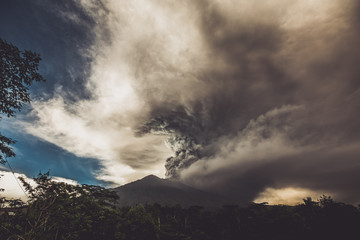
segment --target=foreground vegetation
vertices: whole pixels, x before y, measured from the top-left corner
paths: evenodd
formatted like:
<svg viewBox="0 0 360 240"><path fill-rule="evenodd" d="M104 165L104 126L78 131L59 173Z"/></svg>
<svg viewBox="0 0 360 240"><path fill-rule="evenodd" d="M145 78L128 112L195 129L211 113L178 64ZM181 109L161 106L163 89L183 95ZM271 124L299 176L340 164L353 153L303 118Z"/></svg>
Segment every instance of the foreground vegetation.
<svg viewBox="0 0 360 240"><path fill-rule="evenodd" d="M184 210L181 206L139 205L132 207L117 209L114 204L118 198L115 193L100 187L87 185L75 186L51 181L48 174L40 174L35 180L38 185L33 187L21 179L29 196L29 200L26 204L19 200L7 200L1 197L0 230L0 239L88 239L117 239L138 240L167 239L171 240L210 239L218 240L225 239L317 239L360 239L360 210L352 205L336 202L328 196L322 196L319 201L314 201L310 198L304 199L304 203L294 206L258 204L254 203L246 207L230 206L225 206L215 211L208 211L197 205Z"/></svg>

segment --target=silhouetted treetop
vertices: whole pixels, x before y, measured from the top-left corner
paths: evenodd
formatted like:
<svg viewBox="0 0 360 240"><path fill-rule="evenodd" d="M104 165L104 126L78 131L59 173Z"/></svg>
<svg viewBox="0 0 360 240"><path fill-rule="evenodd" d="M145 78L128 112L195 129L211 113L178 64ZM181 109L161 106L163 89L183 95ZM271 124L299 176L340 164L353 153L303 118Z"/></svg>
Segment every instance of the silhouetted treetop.
<svg viewBox="0 0 360 240"><path fill-rule="evenodd" d="M20 111L24 104L28 103L31 101L28 87L34 82L45 81L44 79L38 71L39 63L41 59L39 54L27 50L21 51L15 46L0 38L0 120L4 114L7 117L14 117L17 110ZM9 146L11 144L16 142L10 138L3 136L0 132L0 149L1 153L0 158L0 163L5 163L5 158L15 156L15 154Z"/></svg>

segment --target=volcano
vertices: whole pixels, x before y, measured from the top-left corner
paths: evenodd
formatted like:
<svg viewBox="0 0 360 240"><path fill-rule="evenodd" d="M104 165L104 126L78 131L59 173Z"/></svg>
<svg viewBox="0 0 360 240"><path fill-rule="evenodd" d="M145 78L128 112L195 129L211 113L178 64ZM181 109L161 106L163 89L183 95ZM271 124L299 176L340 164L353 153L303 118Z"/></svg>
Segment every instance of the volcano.
<svg viewBox="0 0 360 240"><path fill-rule="evenodd" d="M178 181L170 179L162 179L152 174L141 179L124 185L113 189L119 196L119 199L117 204L119 207L132 206L140 203L143 204L153 204L157 203L163 206L169 206L180 205L185 208L192 206L202 206L206 208L213 208L220 207L225 204L228 204L227 200L222 196L197 189L183 184Z"/></svg>

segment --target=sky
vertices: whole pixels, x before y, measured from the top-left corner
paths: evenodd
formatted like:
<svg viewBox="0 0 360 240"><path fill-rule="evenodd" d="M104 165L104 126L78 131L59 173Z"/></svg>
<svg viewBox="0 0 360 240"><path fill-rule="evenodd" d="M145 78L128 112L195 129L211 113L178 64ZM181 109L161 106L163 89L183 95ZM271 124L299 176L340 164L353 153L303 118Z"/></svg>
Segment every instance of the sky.
<svg viewBox="0 0 360 240"><path fill-rule="evenodd" d="M22 49L33 50L41 55L40 72L48 82L34 84L30 89L33 102L18 114L16 119L3 119L0 124L2 133L19 141L13 146L17 156L9 161L16 172L30 177L49 169L54 176L82 183L98 184L111 187L127 183L150 174L179 180L191 186L229 196L240 202L265 201L273 203L297 201L306 195L317 196L328 194L337 200L356 204L360 203L359 183L360 157L360 69L357 64L360 59L360 3L355 0L188 0L180 1L158 0L63 0L2 0L0 4L0 37ZM0 186L6 185L3 177Z"/></svg>

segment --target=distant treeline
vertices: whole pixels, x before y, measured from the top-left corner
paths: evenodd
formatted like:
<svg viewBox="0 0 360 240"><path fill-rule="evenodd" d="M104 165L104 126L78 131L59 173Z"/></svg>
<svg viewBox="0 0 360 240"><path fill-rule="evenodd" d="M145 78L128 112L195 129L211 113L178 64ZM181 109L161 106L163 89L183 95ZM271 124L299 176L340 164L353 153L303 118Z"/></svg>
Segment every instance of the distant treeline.
<svg viewBox="0 0 360 240"><path fill-rule="evenodd" d="M75 239L89 240L93 239L106 240L114 239L139 240L153 240L157 239L166 240L262 240L275 239L279 240L332 239L345 240L360 239L360 211L355 206L334 201L331 197L323 196L315 202L310 198L304 199L303 203L296 206L258 204L254 203L246 207L232 206L224 206L218 210L208 211L199 206L195 206L185 209L180 206L140 205L117 209L114 204L118 198L115 193L100 187L87 185L75 186L53 182L47 174L40 174L36 179L37 187L33 187L22 180L30 199L26 204L19 200L8 200L1 197L0 224L0 239L24 239L28 240Z"/></svg>

